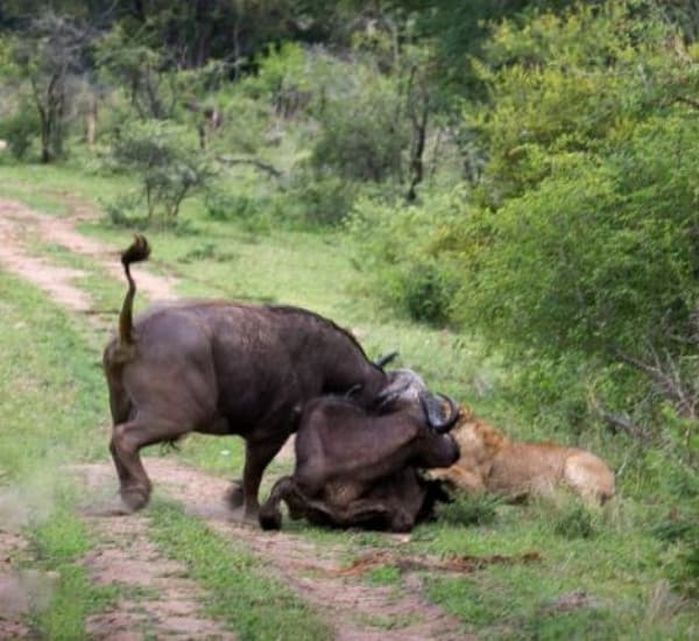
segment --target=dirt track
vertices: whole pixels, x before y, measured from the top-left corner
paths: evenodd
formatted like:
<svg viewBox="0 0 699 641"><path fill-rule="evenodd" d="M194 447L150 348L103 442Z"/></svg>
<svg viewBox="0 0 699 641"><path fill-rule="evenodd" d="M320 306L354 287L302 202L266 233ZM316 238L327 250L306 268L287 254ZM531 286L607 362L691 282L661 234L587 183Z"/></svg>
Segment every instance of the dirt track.
<svg viewBox="0 0 699 641"><path fill-rule="evenodd" d="M456 621L425 600L418 574L405 575L400 589L370 586L359 577L342 572L341 560L344 550L315 545L301 536L278 533L270 534L234 521L221 503L227 482L166 459L148 459L145 465L157 488L182 502L186 510L226 537L244 542L256 556L332 624L338 641L465 639ZM86 625L93 639L127 641L147 638L168 639L235 639L229 631L200 614L198 603L205 598L200 588L185 576L184 568L163 557L147 538L146 513L124 517L85 516L86 521L99 540L84 562L96 583L114 582L133 588L155 588L153 596L138 603L122 598L113 610L90 617ZM75 223L92 215L88 206L70 200L72 214L65 219L42 215L17 202L0 200L0 267L42 289L54 301L72 311L94 317L91 298L79 285L80 271L54 266L48 259L32 255L31 245L54 244L91 260L108 275L123 279L117 250L77 233ZM4 618L0 599L0 628L13 626L12 638L28 638L28 631L20 620L25 611L20 588L13 588L17 577L10 561L24 543L13 538L14 548L8 548L8 537L0 537L0 586L0 598L4 589L18 593L20 606ZM96 496L115 492L117 479L110 461L76 468ZM152 300L174 298L175 279L148 274L146 269L139 269L139 289ZM379 619L394 624L377 626L370 623Z"/></svg>

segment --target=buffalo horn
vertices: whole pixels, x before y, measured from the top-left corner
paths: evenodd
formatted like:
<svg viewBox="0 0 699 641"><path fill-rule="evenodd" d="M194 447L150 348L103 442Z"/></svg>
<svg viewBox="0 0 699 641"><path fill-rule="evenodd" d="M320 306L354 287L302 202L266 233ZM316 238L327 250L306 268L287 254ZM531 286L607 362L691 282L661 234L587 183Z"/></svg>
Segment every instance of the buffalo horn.
<svg viewBox="0 0 699 641"><path fill-rule="evenodd" d="M435 396L446 402L449 407L449 412L447 418L442 418L439 412L434 410L436 403L426 401L424 394L419 397L428 423L432 429L441 434L448 432L453 427L457 420L459 415L459 410L453 399L446 395L438 394ZM429 400L434 401L435 397L433 397Z"/></svg>
<svg viewBox="0 0 699 641"><path fill-rule="evenodd" d="M392 362L398 355L398 351L394 351L380 357L375 361L375 365L381 369L382 369L388 364Z"/></svg>

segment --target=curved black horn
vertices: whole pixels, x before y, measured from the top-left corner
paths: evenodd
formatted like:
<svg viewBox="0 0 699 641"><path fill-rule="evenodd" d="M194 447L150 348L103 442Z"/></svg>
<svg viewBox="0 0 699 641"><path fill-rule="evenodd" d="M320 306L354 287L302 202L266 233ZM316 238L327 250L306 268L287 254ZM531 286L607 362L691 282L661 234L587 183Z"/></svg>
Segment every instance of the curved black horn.
<svg viewBox="0 0 699 641"><path fill-rule="evenodd" d="M449 407L449 411L446 418L442 418L439 412L435 411L434 407L434 403L428 403L424 395L420 395L420 401L428 423L437 433L443 434L449 431L455 424L459 415L459 410L457 405L451 397L437 393L436 397L446 402Z"/></svg>
<svg viewBox="0 0 699 641"><path fill-rule="evenodd" d="M399 352L398 351L394 351L380 357L375 361L375 365L381 369L383 369L386 365L390 363L398 356Z"/></svg>

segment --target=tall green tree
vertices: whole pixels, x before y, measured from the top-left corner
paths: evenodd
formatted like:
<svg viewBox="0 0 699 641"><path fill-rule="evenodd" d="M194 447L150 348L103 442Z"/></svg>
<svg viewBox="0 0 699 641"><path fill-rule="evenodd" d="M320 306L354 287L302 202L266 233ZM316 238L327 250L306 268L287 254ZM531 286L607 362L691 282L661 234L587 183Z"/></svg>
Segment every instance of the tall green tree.
<svg viewBox="0 0 699 641"><path fill-rule="evenodd" d="M19 76L29 84L33 101L39 117L42 162L47 163L63 155L69 104L77 90L77 81L87 70L85 55L93 32L71 19L52 13L48 13L37 18L33 18L23 35L13 40L12 57Z"/></svg>

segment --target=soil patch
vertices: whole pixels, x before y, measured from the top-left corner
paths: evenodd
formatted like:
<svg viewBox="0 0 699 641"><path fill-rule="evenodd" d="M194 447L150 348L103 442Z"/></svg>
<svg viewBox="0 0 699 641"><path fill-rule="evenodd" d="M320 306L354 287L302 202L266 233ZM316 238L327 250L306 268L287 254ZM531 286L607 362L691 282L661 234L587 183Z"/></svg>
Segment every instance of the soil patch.
<svg viewBox="0 0 699 641"><path fill-rule="evenodd" d="M91 530L97 534L97 541L83 560L92 581L99 585L118 585L123 595L111 609L88 617L86 628L91 639L98 641L127 641L148 638L181 640L190 639L204 639L212 641L234 641L235 635L202 613L201 605L205 600L205 594L194 581L188 579L185 565L164 557L148 537L148 511L125 518L116 518L88 515L84 517ZM106 475L110 470L107 465L73 467L83 477L90 491L104 496Z"/></svg>
<svg viewBox="0 0 699 641"><path fill-rule="evenodd" d="M29 230L27 226L33 225L34 212L16 203L0 201L0 264L10 272L29 281L46 293L56 302L74 311L84 312L90 309L90 297L73 284L73 280L85 275L83 271L52 265L46 260L31 255L25 246Z"/></svg>
<svg viewBox="0 0 699 641"><path fill-rule="evenodd" d="M421 580L414 574L400 586L372 586L362 582L356 574L344 572L343 558L347 552L344 548L316 544L297 535L280 532L263 532L253 525L244 524L226 508L223 498L230 483L163 458L145 458L144 463L157 491L165 490L169 496L181 501L187 512L204 520L217 532L236 541L243 541L250 550L262 560L268 571L293 589L325 617L334 626L337 641L414 641L466 639L457 621L423 598ZM99 484L95 479L102 477L103 487L116 488L116 475L108 464L79 465L81 472L92 477L91 483ZM131 515L108 521L138 519L144 517Z"/></svg>
<svg viewBox="0 0 699 641"><path fill-rule="evenodd" d="M78 255L89 257L114 278L120 280L124 278L119 256L122 249L112 248L97 240L86 237L75 230L75 224L91 216L83 207L71 216L62 218L40 214L15 201L0 200L0 263L12 273L31 282L43 290L56 302L74 311L87 312L92 310L90 297L72 282L76 279L85 276L84 272L54 265L46 259L33 256L27 248L28 241L33 235L48 244L58 245ZM156 275L140 268L138 278L138 286L141 293L152 300L170 300L177 298L174 289L177 280L173 277Z"/></svg>

